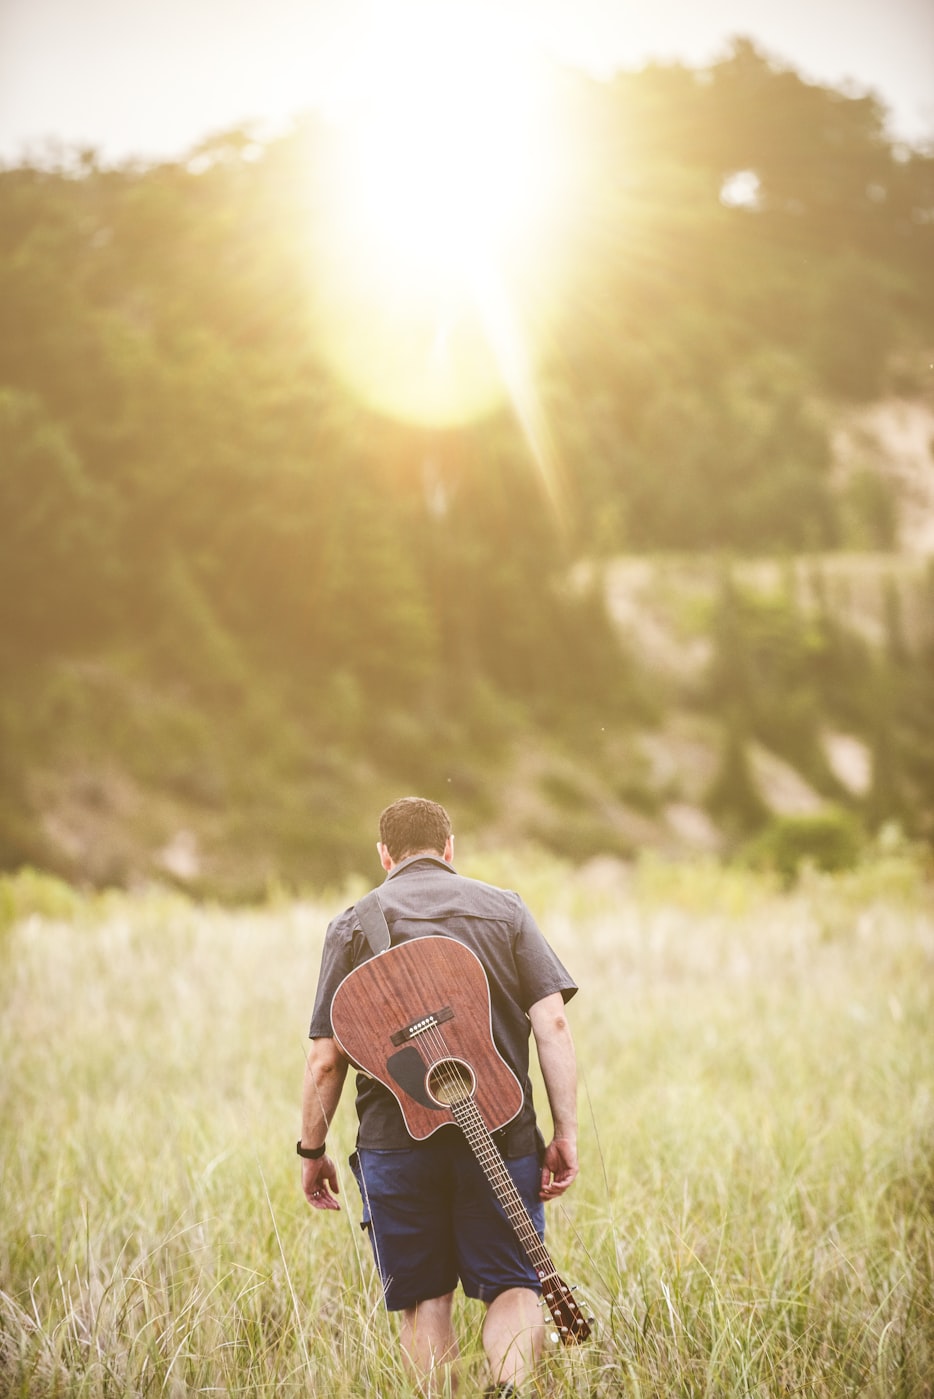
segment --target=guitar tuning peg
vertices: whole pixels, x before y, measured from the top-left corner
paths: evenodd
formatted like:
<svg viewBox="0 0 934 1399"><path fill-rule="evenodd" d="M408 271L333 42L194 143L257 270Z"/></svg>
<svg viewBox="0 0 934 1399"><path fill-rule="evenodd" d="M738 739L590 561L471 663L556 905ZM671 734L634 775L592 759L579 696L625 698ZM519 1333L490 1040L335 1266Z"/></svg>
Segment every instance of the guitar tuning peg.
<svg viewBox="0 0 934 1399"><path fill-rule="evenodd" d="M554 1331L550 1333L550 1340L556 1344L560 1340L558 1333Z"/></svg>

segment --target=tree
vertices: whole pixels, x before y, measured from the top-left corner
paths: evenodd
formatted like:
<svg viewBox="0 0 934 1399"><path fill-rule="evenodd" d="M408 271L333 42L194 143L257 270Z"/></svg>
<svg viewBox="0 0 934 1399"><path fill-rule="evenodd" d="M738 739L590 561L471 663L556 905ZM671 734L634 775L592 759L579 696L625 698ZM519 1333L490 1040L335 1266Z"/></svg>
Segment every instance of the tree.
<svg viewBox="0 0 934 1399"><path fill-rule="evenodd" d="M8 654L33 656L74 649L101 637L101 629L112 612L108 588L113 579L112 503L104 491L92 483L64 428L51 419L37 396L0 388L0 517L4 522L3 548L0 552L0 637Z"/></svg>

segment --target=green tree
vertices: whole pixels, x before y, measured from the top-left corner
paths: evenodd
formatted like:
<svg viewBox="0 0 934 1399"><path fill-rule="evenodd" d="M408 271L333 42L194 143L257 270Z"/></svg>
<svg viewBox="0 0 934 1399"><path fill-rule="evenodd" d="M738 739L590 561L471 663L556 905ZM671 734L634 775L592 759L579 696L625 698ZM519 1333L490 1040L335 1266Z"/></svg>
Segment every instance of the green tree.
<svg viewBox="0 0 934 1399"><path fill-rule="evenodd" d="M49 417L38 397L11 389L0 389L0 517L3 521L3 546L0 555L0 643L11 657L44 655L52 651L70 651L100 637L112 609L108 588L113 580L112 501L89 477L65 429Z"/></svg>

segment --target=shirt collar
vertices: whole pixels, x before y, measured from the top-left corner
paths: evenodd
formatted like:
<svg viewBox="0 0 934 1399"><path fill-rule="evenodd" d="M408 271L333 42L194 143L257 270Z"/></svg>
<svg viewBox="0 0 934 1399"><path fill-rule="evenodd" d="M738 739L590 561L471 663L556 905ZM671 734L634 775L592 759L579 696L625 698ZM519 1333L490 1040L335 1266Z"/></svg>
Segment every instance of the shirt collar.
<svg viewBox="0 0 934 1399"><path fill-rule="evenodd" d="M395 864L392 870L386 876L386 882L419 863L431 863L448 873L456 873L452 865L438 855L421 853L409 857L405 860Z"/></svg>

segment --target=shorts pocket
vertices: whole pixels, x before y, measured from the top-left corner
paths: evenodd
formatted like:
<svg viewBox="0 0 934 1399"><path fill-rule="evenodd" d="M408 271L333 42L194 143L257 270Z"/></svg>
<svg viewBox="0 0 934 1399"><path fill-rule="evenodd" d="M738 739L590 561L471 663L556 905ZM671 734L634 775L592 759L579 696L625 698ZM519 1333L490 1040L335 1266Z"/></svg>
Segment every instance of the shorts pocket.
<svg viewBox="0 0 934 1399"><path fill-rule="evenodd" d="M358 1151L354 1150L350 1156L348 1163L356 1181L361 1198L362 1206L362 1216L360 1222L360 1228L368 1232L371 1228L371 1219Z"/></svg>

